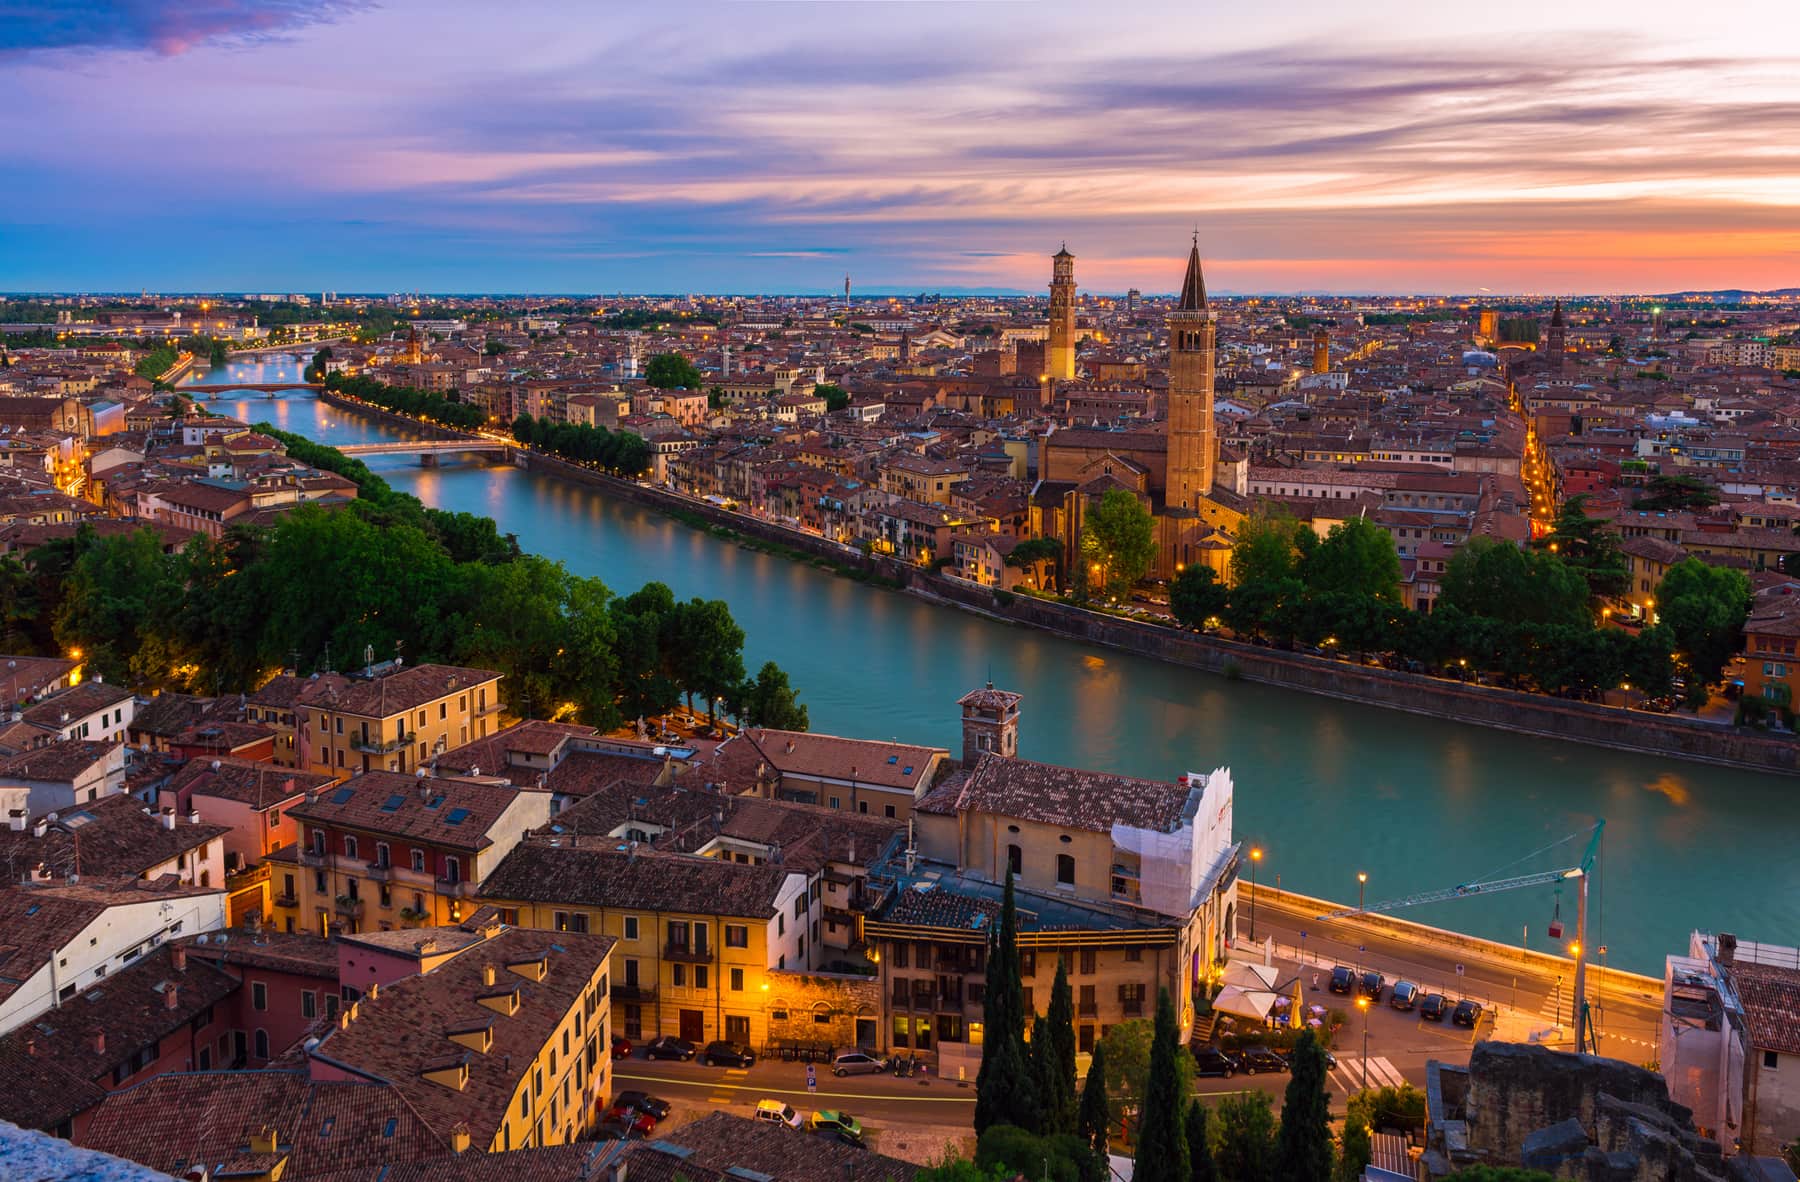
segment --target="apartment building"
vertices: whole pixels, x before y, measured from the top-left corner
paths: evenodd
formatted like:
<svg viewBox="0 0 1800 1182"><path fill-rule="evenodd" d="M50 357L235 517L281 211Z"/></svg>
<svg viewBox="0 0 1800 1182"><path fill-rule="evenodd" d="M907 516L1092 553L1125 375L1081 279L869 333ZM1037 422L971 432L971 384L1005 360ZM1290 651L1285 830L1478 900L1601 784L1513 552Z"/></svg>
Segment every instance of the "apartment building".
<svg viewBox="0 0 1800 1182"><path fill-rule="evenodd" d="M483 737L497 729L502 703L499 692L500 672L432 664L409 666L392 661L351 676L328 673L303 679L290 676L277 678L246 701L253 721L261 721L276 728L278 761L284 752L293 751L291 763L306 770L343 777L362 771L409 772L429 764L433 756Z"/></svg>

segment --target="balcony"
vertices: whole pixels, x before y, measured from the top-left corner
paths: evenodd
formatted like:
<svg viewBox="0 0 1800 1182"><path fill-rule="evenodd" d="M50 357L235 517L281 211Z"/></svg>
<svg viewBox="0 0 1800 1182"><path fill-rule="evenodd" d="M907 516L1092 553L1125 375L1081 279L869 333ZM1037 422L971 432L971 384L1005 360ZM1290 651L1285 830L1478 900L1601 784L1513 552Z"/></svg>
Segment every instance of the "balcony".
<svg viewBox="0 0 1800 1182"><path fill-rule="evenodd" d="M285 891L274 896L272 902L274 907L283 908L294 908L298 906L298 898L294 893Z"/></svg>
<svg viewBox="0 0 1800 1182"><path fill-rule="evenodd" d="M615 1000L632 1002L651 1001L656 1000L657 990L655 985L615 981L610 986L610 996Z"/></svg>
<svg viewBox="0 0 1800 1182"><path fill-rule="evenodd" d="M359 897L345 896L341 895L336 898L334 910L340 915L355 918L360 918L364 911L366 901Z"/></svg>
<svg viewBox="0 0 1800 1182"><path fill-rule="evenodd" d="M711 964L716 957L710 946L699 947L689 944L672 942L665 945L663 952L663 958L681 963L700 964Z"/></svg>
<svg viewBox="0 0 1800 1182"><path fill-rule="evenodd" d="M473 884L463 879L452 880L439 877L434 880L433 889L439 895L448 899L461 899L470 897L473 892Z"/></svg>
<svg viewBox="0 0 1800 1182"><path fill-rule="evenodd" d="M352 739L350 745L352 749L362 753L382 755L392 753L407 748L413 740L412 736L402 735L397 738L384 742L377 739L361 738Z"/></svg>
<svg viewBox="0 0 1800 1182"><path fill-rule="evenodd" d="M327 864L329 855L303 846L298 853L298 858L301 865L314 868L323 867Z"/></svg>
<svg viewBox="0 0 1800 1182"><path fill-rule="evenodd" d="M393 880L395 867L390 863L370 863L365 870L366 877L376 882L389 882Z"/></svg>

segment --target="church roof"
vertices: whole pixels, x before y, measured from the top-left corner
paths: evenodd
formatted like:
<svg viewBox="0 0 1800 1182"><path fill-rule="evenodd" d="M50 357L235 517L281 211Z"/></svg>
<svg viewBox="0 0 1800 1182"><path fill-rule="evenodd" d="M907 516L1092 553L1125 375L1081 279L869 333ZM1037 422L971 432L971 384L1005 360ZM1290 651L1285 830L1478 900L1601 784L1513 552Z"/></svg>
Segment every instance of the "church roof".
<svg viewBox="0 0 1800 1182"><path fill-rule="evenodd" d="M1178 311L1202 311L1207 309L1207 302L1201 261L1196 238L1190 252L1187 269L1178 304Z"/></svg>
<svg viewBox="0 0 1800 1182"><path fill-rule="evenodd" d="M1066 243L1064 243L1059 250L1053 257L1055 259L1073 259L1074 257L1071 252L1067 252Z"/></svg>
<svg viewBox="0 0 1800 1182"><path fill-rule="evenodd" d="M1555 304L1552 317L1550 323L1552 327L1560 327L1564 325L1562 303L1558 299Z"/></svg>

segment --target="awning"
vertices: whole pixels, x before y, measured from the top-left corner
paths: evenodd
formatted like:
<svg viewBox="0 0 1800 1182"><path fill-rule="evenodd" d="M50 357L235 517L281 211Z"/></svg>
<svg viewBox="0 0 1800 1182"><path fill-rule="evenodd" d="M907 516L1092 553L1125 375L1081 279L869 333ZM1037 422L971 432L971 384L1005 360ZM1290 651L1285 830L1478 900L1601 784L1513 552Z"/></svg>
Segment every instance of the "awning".
<svg viewBox="0 0 1800 1182"><path fill-rule="evenodd" d="M1266 1022L1274 1008L1276 1000L1280 995L1272 991L1264 989L1247 989L1234 985L1226 985L1213 1000L1212 1005L1215 1011Z"/></svg>

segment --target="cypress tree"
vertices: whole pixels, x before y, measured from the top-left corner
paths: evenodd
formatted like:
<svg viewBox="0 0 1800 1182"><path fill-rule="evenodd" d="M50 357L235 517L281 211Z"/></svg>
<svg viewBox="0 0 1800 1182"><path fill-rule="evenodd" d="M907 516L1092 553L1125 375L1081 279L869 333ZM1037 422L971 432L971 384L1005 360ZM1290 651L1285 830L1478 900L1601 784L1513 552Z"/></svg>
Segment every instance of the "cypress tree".
<svg viewBox="0 0 1800 1182"><path fill-rule="evenodd" d="M1173 1003L1166 988L1159 988L1147 1087L1140 1122L1134 1177L1149 1180L1181 1180L1190 1174L1190 1161L1184 1126L1188 1104L1187 1090L1188 1074L1178 1057L1186 1052L1180 1047Z"/></svg>
<svg viewBox="0 0 1800 1182"><path fill-rule="evenodd" d="M1033 1052L1043 1060L1044 1067L1038 1074L1044 1126L1042 1131L1049 1134L1074 1132L1076 1124L1074 1005L1064 960L1059 956L1042 1042L1039 1046L1039 1032L1034 1031Z"/></svg>
<svg viewBox="0 0 1800 1182"><path fill-rule="evenodd" d="M1035 1089L1030 1062L1024 1043L1024 1001L1017 945L1017 922L1012 877L1009 871L1006 881L999 930L989 946L984 999L983 1059L978 1074L974 1126L978 1135L993 1125L1011 1124L1034 1130L1038 1123Z"/></svg>
<svg viewBox="0 0 1800 1182"><path fill-rule="evenodd" d="M1332 1172L1333 1151L1325 1086L1327 1070L1324 1053L1311 1031L1302 1032L1295 1045L1276 1144L1275 1160L1276 1176L1286 1182L1329 1182Z"/></svg>
<svg viewBox="0 0 1800 1182"><path fill-rule="evenodd" d="M1108 1157L1111 1115L1107 1086L1104 1045L1096 1044L1081 1092L1075 1131L1077 1136L1089 1146L1092 1161L1088 1177L1095 1179L1110 1179L1110 1166Z"/></svg>
<svg viewBox="0 0 1800 1182"><path fill-rule="evenodd" d="M1217 1182L1217 1171L1213 1162L1208 1132L1208 1109L1197 1099L1190 1101L1184 1129L1189 1153L1191 1182Z"/></svg>

